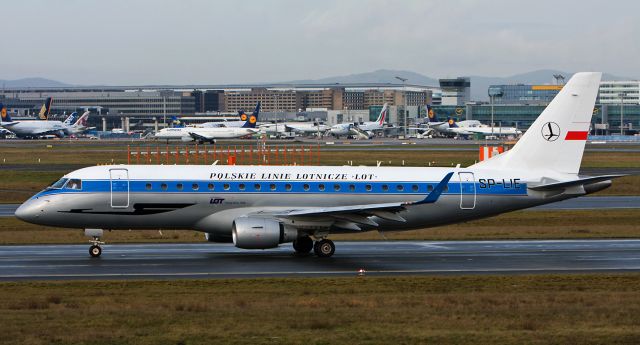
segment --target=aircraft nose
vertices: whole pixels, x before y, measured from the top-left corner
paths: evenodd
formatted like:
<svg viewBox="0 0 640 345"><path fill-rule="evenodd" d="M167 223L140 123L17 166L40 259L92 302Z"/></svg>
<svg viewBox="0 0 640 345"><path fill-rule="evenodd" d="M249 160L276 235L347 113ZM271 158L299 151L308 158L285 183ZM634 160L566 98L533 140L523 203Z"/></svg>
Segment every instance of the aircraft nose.
<svg viewBox="0 0 640 345"><path fill-rule="evenodd" d="M29 200L24 203L17 208L14 214L17 218L26 222L34 223L39 216L42 211L43 211L42 207L42 203L35 200Z"/></svg>

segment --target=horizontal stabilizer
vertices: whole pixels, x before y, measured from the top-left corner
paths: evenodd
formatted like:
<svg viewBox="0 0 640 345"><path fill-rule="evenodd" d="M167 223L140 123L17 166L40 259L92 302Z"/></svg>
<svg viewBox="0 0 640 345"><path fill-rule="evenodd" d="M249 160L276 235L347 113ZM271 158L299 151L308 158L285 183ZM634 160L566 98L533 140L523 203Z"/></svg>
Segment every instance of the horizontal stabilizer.
<svg viewBox="0 0 640 345"><path fill-rule="evenodd" d="M562 188L566 188L574 186L585 185L610 180L616 178L622 177L628 175L603 175L601 176L597 176L568 181L559 182L555 182L551 183L528 187L528 189L536 191L543 191L556 190Z"/></svg>

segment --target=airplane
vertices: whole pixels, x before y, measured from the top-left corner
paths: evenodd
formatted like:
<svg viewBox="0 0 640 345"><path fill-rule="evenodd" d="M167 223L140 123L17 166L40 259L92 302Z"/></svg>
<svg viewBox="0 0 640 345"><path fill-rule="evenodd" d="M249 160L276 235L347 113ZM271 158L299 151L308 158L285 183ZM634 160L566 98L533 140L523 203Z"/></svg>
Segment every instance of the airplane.
<svg viewBox="0 0 640 345"><path fill-rule="evenodd" d="M371 138L370 133L364 131L358 128L355 124L351 123L343 123L334 125L329 129L329 133L339 139L342 136L354 136L358 139L367 139Z"/></svg>
<svg viewBox="0 0 640 345"><path fill-rule="evenodd" d="M327 125L315 122L286 122L282 123L266 123L259 126L261 132L270 135L275 135L287 133L315 134L323 134L331 128Z"/></svg>
<svg viewBox="0 0 640 345"><path fill-rule="evenodd" d="M243 127L247 121L248 117L249 117L244 110L239 110L238 113L240 120L234 121L229 121L207 122L203 123L196 126L196 127L207 128L225 127L229 128L236 127ZM258 102L255 109L253 113L256 117L259 114L260 110L261 103Z"/></svg>
<svg viewBox="0 0 640 345"><path fill-rule="evenodd" d="M467 123L463 126L459 126L457 122L453 118L448 120L450 134L453 133L459 135L466 135L481 134L486 136L491 135L496 136L521 135L522 131L518 130L517 128L511 127L492 127L485 125L470 124L470 121L464 121Z"/></svg>
<svg viewBox="0 0 640 345"><path fill-rule="evenodd" d="M67 124L75 118L74 114L70 115L64 122L51 120L25 120L13 121L10 115L6 112L6 108L0 102L0 108L2 108L2 116L0 119L0 126L12 132L19 138L35 138L47 135L54 135L61 138L78 130L79 121L72 125ZM41 115L48 116L48 110L44 111L41 111ZM51 103L48 98L47 104Z"/></svg>
<svg viewBox="0 0 640 345"><path fill-rule="evenodd" d="M350 124L350 123L336 124L329 129L329 133L337 137L353 135L360 139L368 139L374 136L374 131L384 130L385 126L385 119L388 114L388 104L385 103L376 121Z"/></svg>
<svg viewBox="0 0 640 345"><path fill-rule="evenodd" d="M259 131L256 126L260 109L260 103L259 101L252 115L246 118L242 127L208 127L204 128L196 127L165 128L157 132L154 136L157 139L170 140L175 139L185 141L197 141L201 143L209 142L214 144L216 139L233 138L238 138L252 135L258 133Z"/></svg>
<svg viewBox="0 0 640 345"><path fill-rule="evenodd" d="M89 253L93 257L101 256L103 230L156 229L191 229L203 232L209 242L232 242L237 247L247 249L267 249L291 242L296 253L305 254L313 251L319 257L331 257L335 251L335 244L327 237L333 233L370 231L399 231L432 227L463 222L591 194L609 187L613 179L624 175L582 176L579 171L601 76L600 72L580 72L571 78L511 150L468 167L389 167L315 166L126 165L94 166L72 171L21 205L15 212L16 217L24 221L41 225L83 229L86 236L92 237Z"/></svg>
<svg viewBox="0 0 640 345"><path fill-rule="evenodd" d="M360 129L367 132L371 132L384 129L386 116L388 115L388 103L385 103L382 108L376 121L366 122L360 123L355 125Z"/></svg>

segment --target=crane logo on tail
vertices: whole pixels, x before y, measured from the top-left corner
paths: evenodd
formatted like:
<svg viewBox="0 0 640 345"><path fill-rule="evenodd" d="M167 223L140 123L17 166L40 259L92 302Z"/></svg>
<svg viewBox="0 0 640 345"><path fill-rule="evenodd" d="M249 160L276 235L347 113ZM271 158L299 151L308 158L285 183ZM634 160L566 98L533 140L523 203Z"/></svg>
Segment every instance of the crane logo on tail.
<svg viewBox="0 0 640 345"><path fill-rule="evenodd" d="M544 139L550 142L552 142L558 139L560 135L560 128L558 124L554 122L547 122L542 126L542 130L541 132Z"/></svg>

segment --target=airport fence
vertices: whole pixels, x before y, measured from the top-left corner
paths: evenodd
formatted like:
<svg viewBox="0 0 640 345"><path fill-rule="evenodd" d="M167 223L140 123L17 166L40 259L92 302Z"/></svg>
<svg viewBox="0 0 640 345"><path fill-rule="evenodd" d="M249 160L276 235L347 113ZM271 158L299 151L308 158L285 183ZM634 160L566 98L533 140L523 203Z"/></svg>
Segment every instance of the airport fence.
<svg viewBox="0 0 640 345"><path fill-rule="evenodd" d="M127 145L127 164L183 165L216 164L239 165L320 165L320 145L268 145L264 144L252 145L233 145L199 144L182 146L178 145Z"/></svg>

